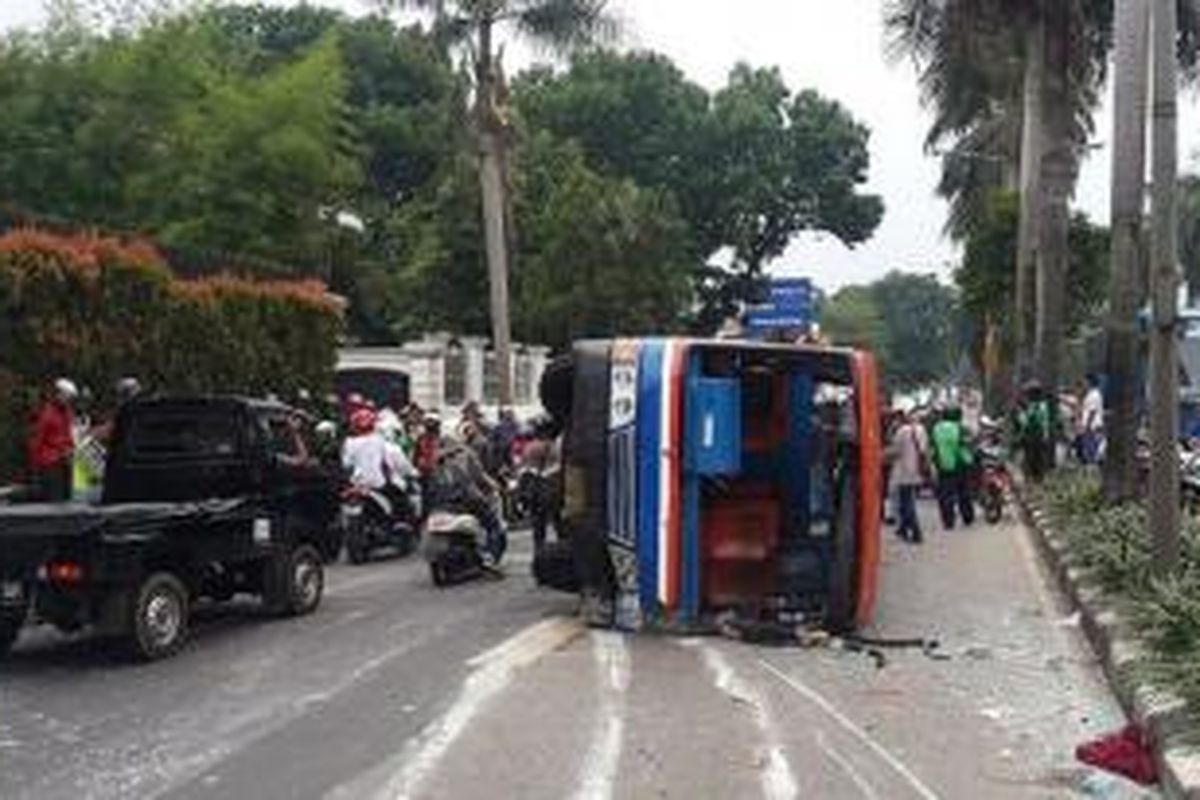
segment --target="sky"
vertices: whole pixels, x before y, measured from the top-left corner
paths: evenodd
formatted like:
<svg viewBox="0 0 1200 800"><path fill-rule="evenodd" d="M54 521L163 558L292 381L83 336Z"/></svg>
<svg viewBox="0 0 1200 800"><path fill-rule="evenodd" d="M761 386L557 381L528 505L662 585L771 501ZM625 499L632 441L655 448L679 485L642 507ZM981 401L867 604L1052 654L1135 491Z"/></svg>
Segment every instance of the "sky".
<svg viewBox="0 0 1200 800"><path fill-rule="evenodd" d="M673 59L692 79L713 90L723 84L730 69L738 62L780 67L791 89L813 88L841 103L872 131L870 180L865 190L882 195L887 209L882 223L871 240L850 250L829 235L803 234L770 269L774 274L807 275L829 292L849 283L869 282L894 269L937 273L947 280L959 253L941 234L947 207L934 193L939 173L939 161L923 153L923 142L929 119L920 104L912 63L889 63L884 55L883 0L611 0L622 21L622 46L661 52ZM1111 116L1106 106L1097 114L1096 148L1091 151L1081 173L1075 205L1100 223L1107 223ZM1181 95L1181 164L1200 166L1200 100L1192 93ZM0 29L40 22L42 0L0 0ZM324 0L324 4L360 13L367 5L360 0ZM517 51L518 61L530 57Z"/></svg>

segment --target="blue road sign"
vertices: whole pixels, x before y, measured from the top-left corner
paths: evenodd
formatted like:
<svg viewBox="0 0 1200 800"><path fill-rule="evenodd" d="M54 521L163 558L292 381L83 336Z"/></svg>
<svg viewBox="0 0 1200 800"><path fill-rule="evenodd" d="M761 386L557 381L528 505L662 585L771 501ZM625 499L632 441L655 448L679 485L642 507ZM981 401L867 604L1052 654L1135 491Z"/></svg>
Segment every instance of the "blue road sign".
<svg viewBox="0 0 1200 800"><path fill-rule="evenodd" d="M808 329L815 321L815 291L812 281L807 278L777 278L769 282L766 302L748 307L744 324L750 333L759 333L783 329Z"/></svg>

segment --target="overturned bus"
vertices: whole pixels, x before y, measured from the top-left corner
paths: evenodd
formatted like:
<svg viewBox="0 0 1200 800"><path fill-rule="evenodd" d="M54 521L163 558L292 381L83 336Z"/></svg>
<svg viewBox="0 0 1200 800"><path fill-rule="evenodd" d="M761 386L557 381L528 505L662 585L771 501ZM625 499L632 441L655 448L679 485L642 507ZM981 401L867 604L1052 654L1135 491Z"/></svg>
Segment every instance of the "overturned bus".
<svg viewBox="0 0 1200 800"><path fill-rule="evenodd" d="M563 528L570 552L558 551L568 569L543 568L545 583L581 592L591 621L632 630L648 626L701 631L729 614L745 620L817 625L843 633L868 622L875 599L880 552L882 454L876 367L871 354L851 350L738 341L659 338L580 342L548 372L542 386L543 403L563 430Z"/></svg>

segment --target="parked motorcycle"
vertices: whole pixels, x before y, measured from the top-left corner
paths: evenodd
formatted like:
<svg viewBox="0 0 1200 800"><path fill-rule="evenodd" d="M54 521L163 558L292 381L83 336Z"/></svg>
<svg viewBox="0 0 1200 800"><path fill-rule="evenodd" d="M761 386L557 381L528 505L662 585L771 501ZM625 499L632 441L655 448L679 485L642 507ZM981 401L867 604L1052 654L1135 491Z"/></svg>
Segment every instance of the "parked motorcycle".
<svg viewBox="0 0 1200 800"><path fill-rule="evenodd" d="M381 491L349 486L342 493L342 520L345 533L345 545L349 562L356 565L366 563L377 550L391 548L403 557L412 553L418 541L419 497L411 489L406 492L404 502L397 502Z"/></svg>
<svg viewBox="0 0 1200 800"><path fill-rule="evenodd" d="M986 521L990 524L997 524L1003 517L1008 493L1011 489L1012 481L1007 465L1003 442L1004 436L1002 426L998 423L985 416L980 421L980 438L977 450L980 470L979 474L978 495L983 508Z"/></svg>
<svg viewBox="0 0 1200 800"><path fill-rule="evenodd" d="M1011 487L1011 476L1001 450L997 445L982 446L979 451L982 471L980 489L980 499L986 521L990 524L997 524L1002 519L1006 503L1007 494Z"/></svg>
<svg viewBox="0 0 1200 800"><path fill-rule="evenodd" d="M431 578L435 586L442 587L457 584L492 573L485 563L482 553L487 534L482 523L475 515L435 509L426 520L422 536L422 554L429 565Z"/></svg>

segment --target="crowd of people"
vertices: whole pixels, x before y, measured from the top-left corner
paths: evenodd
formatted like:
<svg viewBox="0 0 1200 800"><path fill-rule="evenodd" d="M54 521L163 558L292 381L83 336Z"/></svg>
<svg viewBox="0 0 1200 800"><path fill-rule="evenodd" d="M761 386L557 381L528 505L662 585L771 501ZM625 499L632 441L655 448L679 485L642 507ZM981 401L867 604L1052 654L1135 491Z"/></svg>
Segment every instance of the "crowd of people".
<svg viewBox="0 0 1200 800"><path fill-rule="evenodd" d="M1099 379L1090 375L1078 395L1055 397L1035 381L1027 382L1011 407L1006 425L984 417L969 426L959 405L951 403L931 408L898 408L885 419L885 490L898 537L908 542L919 543L924 539L916 503L922 489L931 488L936 496L941 522L945 530L973 525L984 454L1005 451L1019 457L1027 479L1038 483L1064 456L1084 465L1095 465L1104 455L1104 408Z"/></svg>
<svg viewBox="0 0 1200 800"><path fill-rule="evenodd" d="M541 549L555 523L559 505L552 496L554 482L545 478L558 467L559 447L553 427L544 419L522 424L510 409L502 409L491 423L477 403L466 403L453 429L446 431L440 416L410 402L393 401L379 405L359 394L316 400L302 391L293 404L317 423L314 455L339 464L352 484L386 493L394 502L415 504L418 516L438 504L452 504L478 516L487 529L491 551L498 556L503 550L505 519L514 513L507 502L516 491L524 498L523 516L533 525L535 546ZM1104 406L1099 381L1091 375L1076 395L1054 395L1033 381L1024 386L1003 425L984 418L968 422L957 404L928 408L898 408L885 418L885 503L900 539L919 544L924 536L916 503L923 489L933 489L944 529L974 524L982 448L1004 447L1020 458L1027 478L1039 482L1064 456L1085 464L1097 464L1104 455ZM27 442L30 498L49 502L84 497L97 490L103 475L104 448L120 404L140 394L142 387L136 379L126 377L114 386L112 407L98 409L73 381L62 377L50 385L32 417Z"/></svg>
<svg viewBox="0 0 1200 800"><path fill-rule="evenodd" d="M557 466L558 445L554 429L545 418L522 423L510 409L501 409L492 423L477 403L466 403L453 430L445 430L439 414L398 400L378 405L360 394L316 398L302 390L291 404L313 424L312 456L341 468L350 484L384 493L393 503L409 503L418 517L436 506L453 506L478 516L488 533L489 549L498 560L504 549L505 519L514 513L508 500L515 491L522 496L521 513L534 528L535 547L541 548L556 525L557 507L548 477ZM103 477L104 453L120 405L141 393L142 385L128 376L115 383L110 404L100 408L89 392L67 378L59 378L47 387L30 420L26 442L28 473L27 499L49 502L91 498L99 489Z"/></svg>
<svg viewBox="0 0 1200 800"><path fill-rule="evenodd" d="M51 502L88 497L98 490L103 477L105 447L111 435L118 407L141 392L141 384L135 377L123 377L114 384L111 404L98 403L91 391L68 378L57 378L45 391L32 416L26 438L29 499Z"/></svg>
<svg viewBox="0 0 1200 800"><path fill-rule="evenodd" d="M451 508L475 515L487 531L489 552L498 562L506 546L505 522L515 514L509 496L518 491L527 502L528 521L533 525L535 549L543 546L555 521L556 506L551 496L549 474L556 466L558 447L551 424L541 419L523 425L510 409L500 409L496 423L489 423L478 403L466 403L454 431L445 430L440 416L411 403L390 402L379 408L361 395L351 394L342 401L339 416L345 427L344 434L332 420L325 423L324 436L342 440L340 460L352 484L389 493L400 503L412 495L411 486L419 486L419 515L429 510ZM529 481L523 486L516 479L518 472Z"/></svg>

